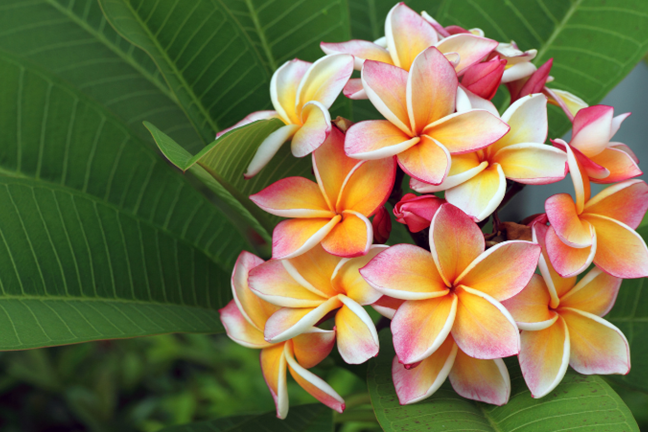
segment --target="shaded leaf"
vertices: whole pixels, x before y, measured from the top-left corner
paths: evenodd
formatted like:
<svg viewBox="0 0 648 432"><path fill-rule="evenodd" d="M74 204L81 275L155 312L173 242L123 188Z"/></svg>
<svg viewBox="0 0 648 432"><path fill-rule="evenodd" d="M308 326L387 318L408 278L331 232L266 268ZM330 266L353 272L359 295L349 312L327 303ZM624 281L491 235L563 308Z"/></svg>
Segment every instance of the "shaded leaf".
<svg viewBox="0 0 648 432"><path fill-rule="evenodd" d="M400 406L391 379L391 365L394 354L389 331L383 331L380 336L381 352L377 358L370 360L367 377L369 390L377 419L385 432L434 431L540 432L570 431L575 430L622 432L640 431L629 410L620 398L600 376L585 376L569 371L559 386L550 394L541 399L532 399L514 358L508 363L512 386L511 396L507 405L500 407L472 401L458 396L447 381L432 397L415 404Z"/></svg>

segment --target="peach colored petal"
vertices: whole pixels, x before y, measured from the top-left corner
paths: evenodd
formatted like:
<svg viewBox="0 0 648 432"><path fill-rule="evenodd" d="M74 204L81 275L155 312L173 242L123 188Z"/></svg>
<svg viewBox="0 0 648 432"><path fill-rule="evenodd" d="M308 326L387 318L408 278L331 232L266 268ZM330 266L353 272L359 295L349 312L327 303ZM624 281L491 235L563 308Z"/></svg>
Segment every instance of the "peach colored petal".
<svg viewBox="0 0 648 432"><path fill-rule="evenodd" d="M392 378L399 401L401 405L410 404L420 401L427 398L436 392L446 379L454 363L458 350L457 346L451 337L447 337L441 346L431 355L422 361L417 367L408 369L398 361L398 357L395 356L392 363Z"/></svg>
<svg viewBox="0 0 648 432"><path fill-rule="evenodd" d="M367 253L373 241L373 228L371 222L363 215L359 213L351 211L344 211L341 222L335 225L321 243L324 250L333 255L346 258L361 256Z"/></svg>
<svg viewBox="0 0 648 432"><path fill-rule="evenodd" d="M449 379L453 388L457 393L465 398L490 404L502 406L508 402L511 390L510 378L504 362L500 359L487 360L472 358L459 349L452 368L449 375Z"/></svg>
<svg viewBox="0 0 648 432"><path fill-rule="evenodd" d="M558 307L560 297L572 288L576 282L575 276L565 278L560 276L556 271L552 265L547 252L545 239L550 228L544 223L534 223L532 226L532 240L540 245L542 249L542 253L539 259L538 266L551 298L551 308Z"/></svg>
<svg viewBox="0 0 648 432"><path fill-rule="evenodd" d="M406 244L399 244L388 248L378 254L365 266L359 270L363 278L373 287L385 295L398 299L407 300L418 300L434 298L446 295L448 290L437 270L435 263L429 252L417 246Z"/></svg>
<svg viewBox="0 0 648 432"><path fill-rule="evenodd" d="M326 298L334 296L340 293L335 289L331 283L331 278L335 270L341 259L325 251L321 245L317 245L307 252L297 257L290 259L281 261L284 267L291 277L302 286L314 293Z"/></svg>
<svg viewBox="0 0 648 432"><path fill-rule="evenodd" d="M249 279L249 285L254 294L263 300L279 307L291 307L295 308L306 307L314 307L318 306L326 300L326 297L313 292L300 284L287 272L282 262L278 260L271 260L256 267L250 272Z"/></svg>
<svg viewBox="0 0 648 432"><path fill-rule="evenodd" d="M415 59L409 72L406 94L409 119L413 133L419 134L430 124L451 114L455 111L455 103L458 81L454 68L448 61L443 54L433 47L429 47L420 53Z"/></svg>
<svg viewBox="0 0 648 432"><path fill-rule="evenodd" d="M377 332L373 322L364 308L351 299L341 294L339 297L344 304L336 314L335 319L335 323L337 331L337 343L338 349L343 360L348 364L359 364L363 363L369 359L378 355L379 347L379 342Z"/></svg>
<svg viewBox="0 0 648 432"><path fill-rule="evenodd" d="M521 348L519 356L520 364L525 381L531 392L532 398L540 398L550 393L560 383L566 372L569 365L570 353L570 339L568 329L563 319L559 317L554 324L544 329L537 331L523 331L521 335Z"/></svg>
<svg viewBox="0 0 648 432"><path fill-rule="evenodd" d="M576 209L578 213L582 213L585 203L591 198L591 187L588 175L584 167L580 163L576 157L572 147L568 145L561 139L552 140L553 145L566 152L567 156L567 161L575 192L576 200Z"/></svg>
<svg viewBox="0 0 648 432"><path fill-rule="evenodd" d="M508 310L515 320L518 327L522 330L541 330L548 327L554 323L557 318L557 314L549 309L551 299L546 284L541 276L534 274L529 283L520 293L509 299L502 301L502 305Z"/></svg>
<svg viewBox="0 0 648 432"><path fill-rule="evenodd" d="M478 109L468 111L459 113L451 114L427 126L424 131L425 134L433 138L445 146L451 154L465 153L472 152L485 148L503 137L510 130L509 126L497 117L486 110Z"/></svg>
<svg viewBox="0 0 648 432"><path fill-rule="evenodd" d="M354 66L356 70L360 70L365 60L372 60L391 64L392 62L391 56L387 50L379 45L368 41L360 40L350 40L350 41L338 43L331 43L321 42L320 45L321 49L327 54L349 54L354 56Z"/></svg>
<svg viewBox="0 0 648 432"><path fill-rule="evenodd" d="M514 320L509 313L501 304L491 297L479 291L461 285L454 290L458 298L456 317L451 333L459 348L471 357L483 359L491 359L507 357L519 353L519 333Z"/></svg>
<svg viewBox="0 0 648 432"><path fill-rule="evenodd" d="M593 214L587 214L582 217L590 222L596 230L597 242L597 248L594 263L607 273L620 278L636 278L648 276L648 249L643 238L630 227L613 219Z"/></svg>
<svg viewBox="0 0 648 432"><path fill-rule="evenodd" d="M299 113L295 110L295 105L297 98L297 90L304 75L312 64L296 59L285 63L275 71L272 77L270 87L271 98L273 106L285 123L290 124L300 124Z"/></svg>
<svg viewBox="0 0 648 432"><path fill-rule="evenodd" d="M560 299L560 306L576 309L599 316L604 316L610 311L616 299L622 280L603 272L598 268L594 268L586 275L569 291Z"/></svg>
<svg viewBox="0 0 648 432"><path fill-rule="evenodd" d="M570 145L581 151L586 156L590 158L597 155L605 149L609 142L610 137L613 113L613 107L602 105L589 106L578 111L573 120L573 130Z"/></svg>
<svg viewBox="0 0 648 432"><path fill-rule="evenodd" d="M320 102L312 101L305 104L302 111L301 116L303 124L295 133L292 138L291 145L291 150L294 157L303 157L311 153L318 148L325 142L329 135L331 130L331 119L328 111Z"/></svg>
<svg viewBox="0 0 648 432"><path fill-rule="evenodd" d="M584 248L592 245L592 233L591 224L580 217L575 204L571 196L565 193L561 193L552 196L545 201L545 208L548 219L558 236L566 245L577 248Z"/></svg>
<svg viewBox="0 0 648 432"><path fill-rule="evenodd" d="M272 184L256 194L250 196L250 200L267 212L282 217L317 218L330 218L334 216L316 183L303 177L287 177Z"/></svg>
<svg viewBox="0 0 648 432"><path fill-rule="evenodd" d="M410 181L410 187L414 190L421 193L433 193L447 190L457 186L471 179L486 169L490 165L485 161L480 163L477 160L477 165L464 171L460 171L456 167L458 161L458 165L462 165L461 157L466 156L472 156L477 153L469 153L467 154L455 155L451 156L451 165L449 174L441 184L437 185L433 185L422 182L413 178ZM456 174L452 174L453 170L455 170Z"/></svg>
<svg viewBox="0 0 648 432"><path fill-rule="evenodd" d="M397 164L393 157L379 160L367 161L356 166L348 175L339 195L336 205L337 212L351 211L356 212L366 217L370 217L381 207L385 204L392 190L395 180Z"/></svg>
<svg viewBox="0 0 648 432"><path fill-rule="evenodd" d="M542 144L524 143L511 145L500 150L493 157L493 161L500 164L507 179L510 179L525 184L547 184L556 182L562 180L566 175L568 171L567 158L566 153L556 148Z"/></svg>
<svg viewBox="0 0 648 432"><path fill-rule="evenodd" d="M273 232L273 259L287 259L296 257L308 251L321 242L340 221L342 217L338 215L330 219L300 219L286 220L279 223L275 228Z"/></svg>
<svg viewBox="0 0 648 432"><path fill-rule="evenodd" d="M258 330L262 332L267 319L279 308L261 299L251 291L248 282L249 273L254 268L264 263L262 259L253 254L243 250L239 255L233 269L231 280L231 284L234 300L243 317Z"/></svg>
<svg viewBox="0 0 648 432"><path fill-rule="evenodd" d="M311 101L316 101L320 103L328 110L342 90L353 72L354 62L353 56L346 54L335 54L324 56L311 65L304 75L297 90L296 103L296 107L297 113L307 103Z"/></svg>
<svg viewBox="0 0 648 432"><path fill-rule="evenodd" d="M299 364L303 367L307 369L314 367L326 358L330 353L335 344L336 338L336 330L324 330L314 327L310 330L292 339L292 343L295 357Z"/></svg>
<svg viewBox="0 0 648 432"><path fill-rule="evenodd" d="M457 296L451 293L442 297L424 300L407 301L400 306L395 314L391 324L394 347L399 360L402 364L409 365L421 361L436 351L443 343L449 335L454 323L457 310Z"/></svg>
<svg viewBox="0 0 648 432"><path fill-rule="evenodd" d="M333 274L331 282L337 291L344 294L361 305L367 305L372 304L382 297L382 293L376 290L367 283L358 270L365 266L378 254L389 247L385 245L373 245L366 255L349 259L342 259L336 267Z"/></svg>
<svg viewBox="0 0 648 432"><path fill-rule="evenodd" d="M348 175L359 162L347 156L344 149L345 141L345 136L337 127L333 127L327 141L314 152L312 156L313 171L322 194L330 209L334 211L339 194Z"/></svg>
<svg viewBox="0 0 648 432"><path fill-rule="evenodd" d="M350 127L346 134L345 145L345 150L348 156L356 159L369 160L373 160L380 159L396 155L404 151L417 144L421 140L417 137L412 138L390 122L385 120L370 120L357 123Z"/></svg>
<svg viewBox="0 0 648 432"><path fill-rule="evenodd" d="M460 61L455 68L459 75L472 65L482 60L492 52L499 45L496 41L467 33L462 33L449 36L438 42L436 46L443 54L454 52L459 54Z"/></svg>
<svg viewBox="0 0 648 432"><path fill-rule="evenodd" d="M294 359L293 354L292 344L289 342L284 345L284 355L291 375L300 386L316 399L337 412L342 413L345 408L345 403L341 396L338 395L332 387L323 380L303 367Z"/></svg>
<svg viewBox="0 0 648 432"><path fill-rule="evenodd" d="M446 191L445 197L448 202L456 206L473 218L476 221L482 221L492 214L502 201L505 195L506 189L506 179L503 171L500 165L495 163L468 180Z"/></svg>
<svg viewBox="0 0 648 432"><path fill-rule="evenodd" d="M286 359L284 355L284 344L278 344L276 345L262 349L260 355L260 363L263 376L266 383L270 391L276 406L276 414L278 418L283 419L287 416L289 407L286 378Z"/></svg>
<svg viewBox="0 0 648 432"><path fill-rule="evenodd" d="M648 207L648 185L642 180L635 179L609 186L587 202L584 209L584 213L589 214L595 214L611 218L623 223L634 229L638 227L644 216Z"/></svg>
<svg viewBox="0 0 648 432"><path fill-rule="evenodd" d="M377 311L381 315L391 320L393 317L396 311L406 300L398 299L383 295L381 298L371 305L373 309Z"/></svg>
<svg viewBox="0 0 648 432"><path fill-rule="evenodd" d="M411 135L407 109L406 92L408 75L406 71L398 67L384 63L373 61L366 61L363 66L361 76L363 87L369 99L377 110L388 120L405 133Z"/></svg>
<svg viewBox="0 0 648 432"><path fill-rule="evenodd" d="M446 177L450 166L450 154L446 148L437 141L424 134L418 144L398 154L397 159L400 166L408 175L423 182L434 184L441 184Z"/></svg>
<svg viewBox="0 0 648 432"><path fill-rule="evenodd" d="M367 94L363 86L361 78L351 78L344 87L343 92L344 96L350 99L355 100L367 100L368 98Z"/></svg>
<svg viewBox="0 0 648 432"><path fill-rule="evenodd" d="M592 246L583 248L573 248L565 244L557 235L552 225L547 232L545 240L548 255L551 266L555 269L558 274L564 278L569 278L577 275L584 271L592 262L597 249L596 234L594 230L594 234Z"/></svg>
<svg viewBox="0 0 648 432"><path fill-rule="evenodd" d="M232 300L223 308L219 310L221 320L228 336L231 339L240 345L250 348L262 348L272 345L264 340L262 331L258 329L247 321L238 308L234 300Z"/></svg>
<svg viewBox="0 0 648 432"><path fill-rule="evenodd" d="M385 23L385 34L387 42L387 47L395 65L408 71L416 56L427 48L437 43L438 37L434 28L419 15L403 3L399 3L392 8L387 16Z"/></svg>
<svg viewBox="0 0 648 432"><path fill-rule="evenodd" d="M570 365L579 373L588 375L593 374L627 374L630 369L630 356L628 342L620 330L605 320L593 314L568 308L562 308L558 311L565 321L569 330L571 348L570 357Z"/></svg>
<svg viewBox="0 0 648 432"><path fill-rule="evenodd" d="M456 207L450 204L443 204L435 214L432 220L429 234L431 255L441 275L447 286L452 286L459 275L468 267L470 263L482 254L485 249L484 237L480 229L466 214Z"/></svg>
<svg viewBox="0 0 648 432"><path fill-rule="evenodd" d="M266 323L264 334L265 339L273 343L282 342L297 336L308 331L320 320L330 312L341 307L343 303L336 297L332 297L317 307L315 308L284 308L280 309L272 315Z"/></svg>

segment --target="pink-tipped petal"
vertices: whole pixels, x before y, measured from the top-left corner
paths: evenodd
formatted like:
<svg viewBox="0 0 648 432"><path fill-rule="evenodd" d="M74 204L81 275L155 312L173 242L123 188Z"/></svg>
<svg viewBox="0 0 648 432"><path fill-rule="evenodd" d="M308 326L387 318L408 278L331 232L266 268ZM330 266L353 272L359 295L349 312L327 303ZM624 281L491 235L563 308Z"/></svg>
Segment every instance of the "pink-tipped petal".
<svg viewBox="0 0 648 432"><path fill-rule="evenodd" d="M499 301L505 300L512 297L518 293L527 285L535 271L541 251L541 247L531 242L518 240L502 242L490 248L471 262L457 278L454 283L464 285L489 295Z"/></svg>
<svg viewBox="0 0 648 432"><path fill-rule="evenodd" d="M328 137L331 131L331 122L330 115L326 107L316 101L310 101L304 105L301 116L303 124L297 131L292 138L291 147L292 154L296 157L303 157L311 153L322 145Z"/></svg>
<svg viewBox="0 0 648 432"><path fill-rule="evenodd" d="M362 84L362 80L359 78L353 78L348 81L343 90L343 94L348 98L354 100L367 100L368 98L367 94Z"/></svg>
<svg viewBox="0 0 648 432"><path fill-rule="evenodd" d="M381 207L385 204L391 193L395 179L397 165L395 159L392 157L378 160L367 161L358 165L349 173L341 190L336 205L337 212L351 211L359 213L366 217L370 217Z"/></svg>
<svg viewBox="0 0 648 432"><path fill-rule="evenodd" d="M287 259L294 258L302 254L307 252L321 242L341 220L341 216L337 215L331 219L301 219L285 220L279 223L275 228L273 232L273 243L272 247L273 255L273 259Z"/></svg>
<svg viewBox="0 0 648 432"><path fill-rule="evenodd" d="M506 178L500 165L496 163L491 165L473 177L459 185L447 191L445 197L448 202L458 207L476 221L482 221L492 214L502 201L505 195L506 189Z"/></svg>
<svg viewBox="0 0 648 432"><path fill-rule="evenodd" d="M459 349L452 368L449 375L450 382L454 390L461 396L465 398L494 405L502 406L508 402L511 390L510 378L504 362L500 359L487 360L472 358Z"/></svg>
<svg viewBox="0 0 648 432"><path fill-rule="evenodd" d="M326 300L326 297L314 293L298 283L286 270L282 262L277 260L271 260L256 267L250 272L249 279L249 283L250 287L255 294L265 301L278 306L283 307L301 308L318 306Z"/></svg>
<svg viewBox="0 0 648 432"><path fill-rule="evenodd" d="M370 160L375 160L390 157L405 151L418 143L420 139L417 137L411 138L398 128L388 121L384 120L369 120L354 124L347 132L345 142L345 150L348 156L355 159Z"/></svg>
<svg viewBox="0 0 648 432"><path fill-rule="evenodd" d="M248 179L254 176L265 167L274 156L282 145L287 141L290 140L299 129L299 125L289 124L279 128L266 137L257 150L246 170L244 177Z"/></svg>
<svg viewBox="0 0 648 432"><path fill-rule="evenodd" d="M452 335L459 348L471 357L482 359L494 359L519 354L519 332L514 320L506 309L497 301L491 297L481 292L462 285L454 289L459 300L457 307L456 317L452 331Z"/></svg>
<svg viewBox="0 0 648 432"><path fill-rule="evenodd" d="M412 301L407 301L400 306L395 314L391 324L394 347L399 360L403 364L408 365L419 362L434 353L444 342L453 328L457 311L457 296L451 293L445 296L432 299Z"/></svg>
<svg viewBox="0 0 648 432"><path fill-rule="evenodd" d="M345 408L345 403L342 397L328 384L323 380L303 367L294 359L293 354L292 344L289 342L284 345L284 355L291 375L300 386L320 402L339 413L343 412Z"/></svg>
<svg viewBox="0 0 648 432"><path fill-rule="evenodd" d="M366 265L377 255L389 247L385 245L373 245L366 255L350 259L342 259L336 267L332 277L331 282L337 291L344 294L361 305L366 305L373 304L381 298L382 294L367 283L358 270Z"/></svg>
<svg viewBox="0 0 648 432"><path fill-rule="evenodd" d="M458 208L450 204L443 204L435 214L431 224L429 237L431 254L437 267L447 286L452 286L457 278L485 249L484 237L480 229L467 215Z"/></svg>
<svg viewBox="0 0 648 432"><path fill-rule="evenodd" d="M570 359L570 365L578 372L585 375L596 374L627 374L630 369L630 356L628 343L624 335L619 329L600 317L589 313L569 308L561 308L559 312L566 323L569 330L571 348Z"/></svg>
<svg viewBox="0 0 648 432"><path fill-rule="evenodd" d="M433 47L429 47L419 54L414 61L410 70L407 83L407 107L411 126L414 133L419 134L430 124L451 114L455 111L455 104L458 82L455 70L442 53Z"/></svg>
<svg viewBox="0 0 648 432"><path fill-rule="evenodd" d="M553 183L564 179L568 171L567 160L566 153L556 148L542 144L528 143L510 145L497 152L493 157L493 161L500 164L507 179L510 179L520 183L536 185Z"/></svg>
<svg viewBox="0 0 648 432"><path fill-rule="evenodd" d="M384 63L373 61L366 61L363 66L361 77L363 87L369 99L377 110L389 121L405 133L409 135L411 134L407 109L406 94L408 75L406 71L398 67Z"/></svg>
<svg viewBox="0 0 648 432"><path fill-rule="evenodd" d="M451 337L447 337L441 346L431 355L425 359L415 368L407 368L399 362L398 357L394 357L392 364L392 378L399 401L401 405L410 404L423 400L427 398L436 392L446 379L454 363L458 348Z"/></svg>
<svg viewBox="0 0 648 432"><path fill-rule="evenodd" d="M540 245L542 249L542 253L539 258L538 265L540 272L548 290L551 300L551 308L557 308L559 303L559 298L572 288L576 282L576 277L561 277L554 268L549 258L547 250L546 241L547 233L550 228L546 224L546 222L537 222L532 224L532 240Z"/></svg>
<svg viewBox="0 0 648 432"><path fill-rule="evenodd" d="M321 242L323 248L330 254L340 257L350 258L365 255L368 251L373 241L373 228L370 221L363 215L357 212L349 211L344 211L341 222L335 225L325 238Z"/></svg>
<svg viewBox="0 0 648 432"><path fill-rule="evenodd" d="M412 147L398 154L397 158L399 166L410 176L421 181L432 184L441 184L446 177L450 167L450 154L446 148L440 143L427 135L423 135L418 143Z"/></svg>
<svg viewBox="0 0 648 432"><path fill-rule="evenodd" d="M602 105L596 105L590 107L581 109L576 115L573 122L573 131L570 145L576 148L588 157L596 156L606 148L609 142L612 129L613 107Z"/></svg>
<svg viewBox="0 0 648 432"><path fill-rule="evenodd" d="M346 54L336 54L325 56L316 61L305 73L300 83L297 93L297 98L296 107L298 111L307 103L311 101L316 101L322 104L326 110L331 106L342 90L351 76L354 65L354 60L353 56Z"/></svg>
<svg viewBox="0 0 648 432"><path fill-rule="evenodd" d="M292 339L295 358L301 366L307 369L314 367L326 358L330 353L335 345L336 337L336 330L324 330L314 327L310 330Z"/></svg>
<svg viewBox="0 0 648 432"><path fill-rule="evenodd" d="M369 315L363 307L348 297L340 294L339 298L344 304L340 310L336 313L335 321L337 332L337 343L338 349L343 360L348 364L360 364L378 355L379 347L378 335L374 324Z"/></svg>
<svg viewBox="0 0 648 432"><path fill-rule="evenodd" d="M303 177L289 177L280 180L267 187L261 191L255 194L250 196L251 200L266 212L282 217L299 218L330 218L334 216L316 183Z"/></svg>
<svg viewBox="0 0 648 432"><path fill-rule="evenodd" d="M286 359L284 355L284 344L278 344L276 345L262 349L260 355L260 363L263 376L266 383L270 391L276 406L276 414L278 418L283 419L287 416L289 406L286 377Z"/></svg>
<svg viewBox="0 0 648 432"><path fill-rule="evenodd" d="M276 70L272 77L270 87L271 98L273 106L283 120L288 124L299 124L299 114L295 108L297 97L297 90L303 77L312 64L298 59L294 59L285 63Z"/></svg>
<svg viewBox="0 0 648 432"><path fill-rule="evenodd" d="M466 112L451 114L427 126L424 133L443 144L451 154L472 152L484 148L497 141L507 134L509 130L509 126L497 117L486 110L476 109Z"/></svg>
<svg viewBox="0 0 648 432"><path fill-rule="evenodd" d="M460 61L456 68L457 73L460 74L475 63L479 62L491 53L499 45L496 41L467 33L463 33L450 36L437 43L436 46L442 53L457 52L460 57Z"/></svg>
<svg viewBox="0 0 648 432"><path fill-rule="evenodd" d="M628 226L611 218L590 214L582 216L593 225L596 231L597 241L597 250L594 259L594 263L607 273L620 278L639 278L648 276L648 249L645 242L641 236Z"/></svg>
<svg viewBox="0 0 648 432"><path fill-rule="evenodd" d="M232 300L223 308L219 310L221 320L228 336L231 339L240 345L250 348L262 348L272 345L264 340L262 331L258 329L247 321L238 308L234 300Z"/></svg>
<svg viewBox="0 0 648 432"><path fill-rule="evenodd" d="M417 13L401 2L392 8L387 16L385 24L385 34L387 41L387 47L395 65L405 70L409 70L416 56L427 48L437 43L438 37L434 28Z"/></svg>
<svg viewBox="0 0 648 432"><path fill-rule="evenodd" d="M297 257L290 259L280 261L286 270L294 280L302 286L314 293L326 298L334 296L340 293L331 285L331 278L341 260L339 257L332 255L325 251L321 245L317 245L307 252Z"/></svg>
<svg viewBox="0 0 648 432"><path fill-rule="evenodd" d="M631 180L616 184L606 188L586 203L584 213L589 214L595 214L611 218L623 223L634 229L638 227L644 216L648 207L648 185L642 180Z"/></svg>
<svg viewBox="0 0 648 432"><path fill-rule="evenodd" d="M594 268L586 275L568 292L560 299L560 306L577 309L583 311L599 316L604 316L610 311L615 302L622 280L606 273L598 268Z"/></svg>
<svg viewBox="0 0 648 432"><path fill-rule="evenodd" d="M592 245L584 248L573 248L565 244L558 236L552 225L547 232L545 239L548 257L552 266L561 277L566 278L575 276L583 272L592 262L596 253L597 246L596 241L596 232L592 227L593 237Z"/></svg>
<svg viewBox="0 0 648 432"><path fill-rule="evenodd" d="M521 292L509 299L502 301L502 305L509 311L515 320L518 327L522 330L538 331L550 326L557 320L557 314L549 309L551 298L549 292L545 283L541 276L534 274L527 286Z"/></svg>
<svg viewBox="0 0 648 432"><path fill-rule="evenodd" d="M282 342L297 336L308 331L320 320L330 312L341 307L343 303L336 297L332 297L316 308L283 308L274 313L267 322L265 327L264 334L265 339L273 343Z"/></svg>
<svg viewBox="0 0 648 432"><path fill-rule="evenodd" d="M623 181L643 174L637 163L630 154L618 148L608 147L590 160L595 163L604 167L610 174L603 178L598 178L592 179L593 182L600 183L611 183Z"/></svg>
<svg viewBox="0 0 648 432"><path fill-rule="evenodd" d="M388 248L378 254L365 266L359 270L363 278L373 287L385 295L398 299L407 300L418 300L434 298L446 295L448 290L437 270L433 259L429 252L417 246L406 244L399 244Z"/></svg>
<svg viewBox="0 0 648 432"><path fill-rule="evenodd" d="M361 40L350 40L350 41L338 43L328 43L324 42L320 43L321 49L327 54L349 54L354 56L354 66L356 70L360 70L365 60L373 60L391 64L392 62L389 52L384 48L372 42Z"/></svg>
<svg viewBox="0 0 648 432"><path fill-rule="evenodd" d="M377 311L381 315L391 320L393 317L396 311L406 300L397 299L387 296L383 295L380 299L371 305L373 309Z"/></svg>
<svg viewBox="0 0 648 432"><path fill-rule="evenodd" d="M541 398L549 393L559 385L569 366L570 354L570 337L568 329L563 319L559 316L554 324L544 329L537 331L523 331L521 335L521 348L519 356L520 364L525 381L531 392L532 398Z"/></svg>
<svg viewBox="0 0 648 432"><path fill-rule="evenodd" d="M591 224L580 217L575 204L571 196L565 193L561 193L552 196L546 200L545 205L546 214L552 226L559 237L566 245L577 248L584 248L592 245L592 233Z"/></svg>
<svg viewBox="0 0 648 432"><path fill-rule="evenodd" d="M244 318L258 330L262 332L267 319L279 308L259 298L256 294L252 292L249 286L248 281L250 271L264 263L262 259L253 254L243 250L239 255L233 269L231 280L231 284L234 300Z"/></svg>
<svg viewBox="0 0 648 432"><path fill-rule="evenodd" d="M216 140L222 136L228 132L232 130L260 120L265 120L274 118L278 117L277 111L271 110L260 111L254 112L248 115L238 122L232 126L228 128L224 129L220 131L216 134Z"/></svg>

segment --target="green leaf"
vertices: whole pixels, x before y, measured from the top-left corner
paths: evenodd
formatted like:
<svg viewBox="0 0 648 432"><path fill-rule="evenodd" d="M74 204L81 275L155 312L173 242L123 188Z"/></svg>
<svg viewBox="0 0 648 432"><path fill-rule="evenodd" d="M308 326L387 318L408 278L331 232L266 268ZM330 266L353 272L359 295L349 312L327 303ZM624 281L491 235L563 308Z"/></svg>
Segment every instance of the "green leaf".
<svg viewBox="0 0 648 432"><path fill-rule="evenodd" d="M622 2L607 2L600 0L545 0L531 1L481 0L413 0L404 2L418 12L425 10L444 25L459 25L465 28L482 28L487 37L503 42L515 41L521 49L537 48L538 54L535 63L539 66L551 58L555 60L550 74L556 79L548 87L568 90L591 105L597 103L629 73L648 51L648 2L641 0L629 0ZM354 38L373 40L384 35L384 21L387 13L394 4L393 0L349 0L351 12L351 27ZM571 126L565 115L556 107L550 105L550 139L562 136Z"/></svg>
<svg viewBox="0 0 648 432"><path fill-rule="evenodd" d="M512 386L511 396L507 405L500 407L472 401L458 396L447 382L431 397L419 403L400 406L391 379L391 365L394 354L389 331L383 331L380 336L381 352L377 358L370 360L367 378L369 390L376 416L384 432L447 431L522 432L548 432L582 430L592 431L639 432L638 427L629 410L620 398L600 376L585 376L569 371L559 386L550 394L541 399L532 399L514 358L508 363Z"/></svg>
<svg viewBox="0 0 648 432"><path fill-rule="evenodd" d="M647 278L623 280L615 305L605 318L618 327L625 335L630 345L631 361L632 368L629 374L624 376L609 376L610 380L630 387L648 393L648 346L645 342L648 335L648 287ZM637 229L644 241L648 240L648 226L643 226Z"/></svg>
<svg viewBox="0 0 648 432"><path fill-rule="evenodd" d="M291 407L286 420L277 419L275 412L271 412L258 415L245 415L222 418L214 420L164 428L159 432L256 432L260 431L269 432L282 432L286 431L295 432L333 432L333 411L322 404L311 404Z"/></svg>
<svg viewBox="0 0 648 432"><path fill-rule="evenodd" d="M148 55L118 35L106 21L96 0L3 0L0 4L0 48L20 56L40 66L66 81L116 114L141 138L150 141L150 136L141 123L146 119L160 125L164 131L191 151L197 151L213 138L204 141L198 136L177 102L176 98Z"/></svg>
<svg viewBox="0 0 648 432"><path fill-rule="evenodd" d="M0 349L20 349L101 339L173 332L222 332L217 310L230 299L229 273L239 251L248 246L243 237L221 212L113 115L68 85L25 61L0 51L0 76L4 77L0 91L0 106L14 108L0 116L0 219L0 324L5 330L0 336Z"/></svg>

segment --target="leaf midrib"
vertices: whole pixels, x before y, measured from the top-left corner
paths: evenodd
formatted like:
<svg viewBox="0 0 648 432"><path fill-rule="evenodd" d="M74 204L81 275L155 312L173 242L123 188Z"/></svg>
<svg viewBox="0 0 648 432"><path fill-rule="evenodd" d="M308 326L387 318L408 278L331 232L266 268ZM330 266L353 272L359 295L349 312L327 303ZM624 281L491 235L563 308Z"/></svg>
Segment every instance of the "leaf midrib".
<svg viewBox="0 0 648 432"><path fill-rule="evenodd" d="M536 58L536 63L540 62L546 52L553 43L553 42L563 30L567 23L569 21L576 10L582 2L582 0L576 0L569 9L563 18L558 25L557 24L550 36L544 43L538 52Z"/></svg>
<svg viewBox="0 0 648 432"><path fill-rule="evenodd" d="M253 5L251 0L245 0L246 6L247 6L252 20L254 24L259 37L266 56L267 56L269 64L273 72L277 68L276 60L273 55L262 27L261 26L256 10Z"/></svg>

